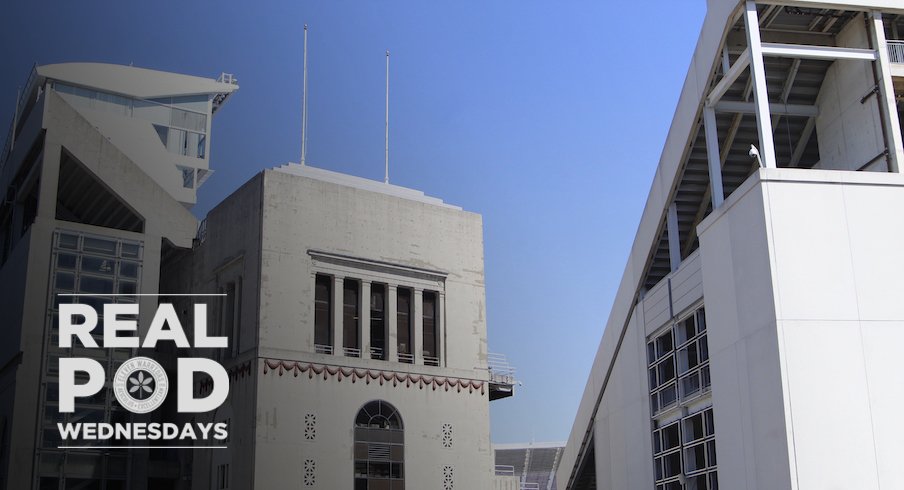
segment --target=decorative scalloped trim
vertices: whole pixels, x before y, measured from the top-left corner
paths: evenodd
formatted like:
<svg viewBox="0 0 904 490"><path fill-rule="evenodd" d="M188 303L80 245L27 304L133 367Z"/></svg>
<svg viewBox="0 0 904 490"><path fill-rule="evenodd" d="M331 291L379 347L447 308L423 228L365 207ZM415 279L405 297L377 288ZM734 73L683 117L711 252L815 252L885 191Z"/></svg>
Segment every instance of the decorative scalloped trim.
<svg viewBox="0 0 904 490"><path fill-rule="evenodd" d="M274 372L281 376L291 371L295 378L301 373L307 373L310 380L316 375L322 376L324 380L335 378L338 383L347 377L353 384L358 380L364 380L365 384L375 381L382 385L386 382L392 382L393 387L403 383L406 387L410 387L414 384L420 389L431 387L434 391L438 388L442 388L446 391L455 389L459 392L466 388L470 394L479 389L480 394L485 394L485 382L478 380L413 374L379 370L358 369L354 368L274 359L263 359L263 375Z"/></svg>

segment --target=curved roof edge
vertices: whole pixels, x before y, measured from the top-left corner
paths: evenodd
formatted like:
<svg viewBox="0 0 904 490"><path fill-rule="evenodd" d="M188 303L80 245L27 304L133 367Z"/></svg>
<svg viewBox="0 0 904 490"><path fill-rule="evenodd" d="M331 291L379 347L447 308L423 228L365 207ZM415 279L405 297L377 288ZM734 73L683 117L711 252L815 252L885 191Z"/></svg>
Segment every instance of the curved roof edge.
<svg viewBox="0 0 904 490"><path fill-rule="evenodd" d="M240 88L236 82L229 83L213 79L124 65L87 62L72 62L37 66L36 71L37 75L46 79L50 79L138 98L146 99L177 96L230 94ZM225 80L234 80L230 77L220 77Z"/></svg>

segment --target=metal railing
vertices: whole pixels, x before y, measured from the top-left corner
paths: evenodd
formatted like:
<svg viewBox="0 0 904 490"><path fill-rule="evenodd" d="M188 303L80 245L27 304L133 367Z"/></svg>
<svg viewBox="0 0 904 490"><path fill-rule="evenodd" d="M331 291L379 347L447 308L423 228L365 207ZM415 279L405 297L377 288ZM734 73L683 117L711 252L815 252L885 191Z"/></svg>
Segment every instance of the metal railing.
<svg viewBox="0 0 904 490"><path fill-rule="evenodd" d="M348 357L361 357L361 351L359 348L345 347L344 346L343 351L345 356Z"/></svg>
<svg viewBox="0 0 904 490"><path fill-rule="evenodd" d="M904 41L887 41L888 51L890 62L895 63L900 63L904 64Z"/></svg>
<svg viewBox="0 0 904 490"><path fill-rule="evenodd" d="M510 465L495 465L495 476L515 476L514 466Z"/></svg>
<svg viewBox="0 0 904 490"><path fill-rule="evenodd" d="M425 365L434 366L439 366L439 357L435 356L430 356L425 354L424 356L423 354L424 363Z"/></svg>
<svg viewBox="0 0 904 490"><path fill-rule="evenodd" d="M327 354L332 355L333 353L333 348L331 345L315 344L315 352L321 354Z"/></svg>
<svg viewBox="0 0 904 490"><path fill-rule="evenodd" d="M536 482L522 482L521 485L520 490L540 490L540 484Z"/></svg>
<svg viewBox="0 0 904 490"><path fill-rule="evenodd" d="M382 360L383 358L383 349L379 347L375 347L371 346L370 349L370 355L371 359L375 359Z"/></svg>
<svg viewBox="0 0 904 490"><path fill-rule="evenodd" d="M515 384L515 368L509 364L505 355L497 353L488 353L487 358L489 373L491 382L505 384Z"/></svg>
<svg viewBox="0 0 904 490"><path fill-rule="evenodd" d="M413 364L414 358L413 354L398 353L398 361L402 363L406 363Z"/></svg>

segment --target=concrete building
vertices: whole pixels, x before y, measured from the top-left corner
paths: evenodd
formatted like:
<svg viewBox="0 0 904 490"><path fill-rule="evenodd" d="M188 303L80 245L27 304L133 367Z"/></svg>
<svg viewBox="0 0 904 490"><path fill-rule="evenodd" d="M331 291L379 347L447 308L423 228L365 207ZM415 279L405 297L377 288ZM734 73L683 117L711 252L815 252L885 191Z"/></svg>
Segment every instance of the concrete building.
<svg viewBox="0 0 904 490"><path fill-rule="evenodd" d="M122 66L88 63L71 63L36 67L26 83L0 161L0 183L5 195L0 212L0 306L4 319L0 349L0 479L7 489L64 489L179 488L179 459L159 451L112 449L61 450L57 421L124 421L130 416L113 401L109 385L93 398L79 401L75 413L62 419L57 409L59 356L90 356L103 364L109 373L132 354L129 350L58 349L56 313L61 294L85 293L82 302L138 302L152 312L157 298L113 295L158 292L161 263L171 250L191 247L199 223L186 208L195 202L195 192L209 173L210 118L238 87L228 75L215 80Z"/></svg>
<svg viewBox="0 0 904 490"><path fill-rule="evenodd" d="M413 190L296 164L290 164L258 174L208 214L204 237L191 253L164 269L163 276L177 280L169 290L228 292L218 323L232 339L232 351L221 359L233 374L232 395L214 416L217 421L232 421L229 450L204 453L194 458L193 488L221 488L218 479L228 474L227 488L352 488L364 490L415 488L492 488L493 458L489 436L489 401L511 394L512 378L492 366L487 354L481 217Z"/></svg>
<svg viewBox="0 0 904 490"><path fill-rule="evenodd" d="M556 477L559 489L821 489L836 488L881 489L904 488L898 464L904 457L903 430L896 413L904 401L904 387L897 374L898 347L904 342L904 303L901 299L904 264L896 248L904 239L904 187L900 102L904 93L904 4L897 0L750 2L711 0L638 230Z"/></svg>
<svg viewBox="0 0 904 490"><path fill-rule="evenodd" d="M189 212L198 188L210 174L210 119L239 86L230 74L214 80L116 65L75 63L36 67L26 86L0 160L0 180L7 191L0 213L0 308L5 318L0 353L0 488L52 490L318 488L393 489L408 488L492 488L494 477L489 431L489 401L512 394L513 374L501 358L487 354L481 217L413 190L294 164L261 172L215 208L202 223ZM58 348L58 303L74 299L81 303L139 302L139 330L146 330L159 301L174 304L181 317L191 312L191 294L220 294L209 322L230 341L228 349L192 353L216 359L230 370L230 398L213 414L177 414L174 399L148 415L133 415L122 409L111 394L110 379L98 396L80 400L71 416L58 411L58 358L87 356L102 362L110 378L123 361L137 354L151 356L170 371L184 353L168 345L149 350ZM227 422L231 433L223 448L200 450L121 447L63 448L56 422L201 421ZM196 393L209 387L198 379Z"/></svg>

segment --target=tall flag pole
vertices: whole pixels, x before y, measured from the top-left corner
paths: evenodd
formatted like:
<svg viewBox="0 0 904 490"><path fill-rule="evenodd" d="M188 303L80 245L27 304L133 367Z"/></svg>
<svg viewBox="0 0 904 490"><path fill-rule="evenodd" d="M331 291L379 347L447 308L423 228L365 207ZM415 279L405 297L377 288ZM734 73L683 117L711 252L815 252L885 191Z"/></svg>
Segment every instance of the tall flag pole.
<svg viewBox="0 0 904 490"><path fill-rule="evenodd" d="M306 143L307 119L307 97L308 93L307 78L307 35L308 27L306 23L304 26L303 77L302 117L301 153L300 164L305 166L306 160L306 153L307 147Z"/></svg>
<svg viewBox="0 0 904 490"><path fill-rule="evenodd" d="M390 53L388 49L386 52L386 100L385 123L385 174L384 183L389 184L389 75Z"/></svg>

